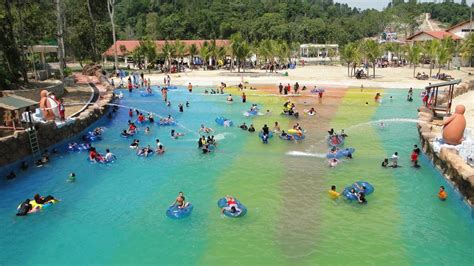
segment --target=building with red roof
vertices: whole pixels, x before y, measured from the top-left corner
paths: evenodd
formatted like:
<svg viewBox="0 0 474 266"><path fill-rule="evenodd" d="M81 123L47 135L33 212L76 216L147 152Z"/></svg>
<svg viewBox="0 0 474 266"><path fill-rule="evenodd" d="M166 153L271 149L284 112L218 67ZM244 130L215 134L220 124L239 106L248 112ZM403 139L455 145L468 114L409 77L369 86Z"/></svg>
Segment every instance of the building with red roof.
<svg viewBox="0 0 474 266"><path fill-rule="evenodd" d="M121 57L131 54L136 48L140 46L140 40L116 40L117 51L117 55ZM210 44L213 40L182 40L181 42L185 44L187 47L195 44L199 49L206 41ZM154 42L157 48L157 51L160 52L162 48L165 44L167 42L172 45L174 44L175 40L171 40L167 41L165 40L155 40ZM114 56L114 43L102 54L105 57L110 57ZM217 47L227 46L231 44L229 40L217 39L219 40L215 40ZM189 54L184 54L187 55Z"/></svg>
<svg viewBox="0 0 474 266"><path fill-rule="evenodd" d="M435 40L435 39L440 40L446 38L450 38L454 40L455 41L459 41L461 38L458 36L447 31L422 31L410 36L407 38L407 42L422 42L426 41Z"/></svg>

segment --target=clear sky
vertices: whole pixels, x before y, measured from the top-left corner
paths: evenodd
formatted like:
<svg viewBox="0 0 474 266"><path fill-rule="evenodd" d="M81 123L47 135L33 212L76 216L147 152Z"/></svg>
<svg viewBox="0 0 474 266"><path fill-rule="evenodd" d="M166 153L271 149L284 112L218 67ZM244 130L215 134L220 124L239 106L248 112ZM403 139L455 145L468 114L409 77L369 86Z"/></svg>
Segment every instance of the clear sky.
<svg viewBox="0 0 474 266"><path fill-rule="evenodd" d="M351 7L355 7L363 9L369 8L373 8L381 10L382 9L387 6L390 1L391 3L391 0L334 0L334 2L345 3L349 4ZM423 0L420 2L442 2L442 0ZM467 0L467 3L470 4L474 2L474 0ZM461 2L461 0L455 0L455 2Z"/></svg>

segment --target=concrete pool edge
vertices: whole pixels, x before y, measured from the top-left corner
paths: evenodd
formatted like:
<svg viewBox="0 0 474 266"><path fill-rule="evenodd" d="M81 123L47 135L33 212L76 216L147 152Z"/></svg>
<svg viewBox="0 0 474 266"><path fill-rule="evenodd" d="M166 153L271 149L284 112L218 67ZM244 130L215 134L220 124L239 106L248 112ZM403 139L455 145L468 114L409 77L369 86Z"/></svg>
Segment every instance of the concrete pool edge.
<svg viewBox="0 0 474 266"><path fill-rule="evenodd" d="M467 204L472 209L474 206L474 168L470 166L459 156L457 151L453 149L442 148L439 153L434 152L432 141L439 136L439 132L433 132L433 127L431 123L433 120L434 115L432 110L422 106L419 109L418 116L420 121L417 125L421 145L424 152L438 170L453 187L460 192ZM456 97L474 89L474 85L470 82L457 87L454 93Z"/></svg>

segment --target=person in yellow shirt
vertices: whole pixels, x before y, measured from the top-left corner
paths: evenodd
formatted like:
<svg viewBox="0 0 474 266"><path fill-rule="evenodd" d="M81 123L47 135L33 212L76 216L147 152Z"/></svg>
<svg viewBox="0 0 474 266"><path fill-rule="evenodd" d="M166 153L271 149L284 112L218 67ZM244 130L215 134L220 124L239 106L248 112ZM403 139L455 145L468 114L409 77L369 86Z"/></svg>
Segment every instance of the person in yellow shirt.
<svg viewBox="0 0 474 266"><path fill-rule="evenodd" d="M440 186L440 191L439 189L438 195L439 199L443 201L446 200L448 195L447 194L445 190L444 186Z"/></svg>
<svg viewBox="0 0 474 266"><path fill-rule="evenodd" d="M336 187L337 186L333 185L331 186L331 190L328 191L328 194L331 199L338 199L340 197L340 193L336 191Z"/></svg>

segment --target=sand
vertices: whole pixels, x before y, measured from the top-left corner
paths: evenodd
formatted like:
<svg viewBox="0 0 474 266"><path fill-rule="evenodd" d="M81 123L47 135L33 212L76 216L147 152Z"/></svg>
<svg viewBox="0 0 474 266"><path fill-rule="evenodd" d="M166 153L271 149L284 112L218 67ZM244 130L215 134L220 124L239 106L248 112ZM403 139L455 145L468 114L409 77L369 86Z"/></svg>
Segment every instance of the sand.
<svg viewBox="0 0 474 266"><path fill-rule="evenodd" d="M358 80L347 76L347 67L343 66L305 66L290 70L283 70L276 74L267 72L264 70L253 70L243 73L231 72L224 70L208 71L198 70L179 73L171 74L171 83L175 85L186 85L190 82L195 86L218 86L220 82L224 82L228 85L236 85L243 81L248 82L250 86L257 84L278 85L280 82L293 84L297 82L312 88L314 85L330 87L360 87L362 84L364 87L393 88L421 88L426 86L430 83L444 82L436 79L424 80L418 80L413 77L413 68L406 67L392 68L376 68L376 78ZM457 79L473 79L468 73L474 69L463 68L462 70L442 70L442 72L449 74ZM153 84L162 85L165 74L148 74L144 70L146 78L150 78ZM430 73L428 68L418 67L415 72L421 72ZM284 76L285 72L288 72L288 76ZM437 68L433 73L437 73ZM372 74L372 68L369 73Z"/></svg>

